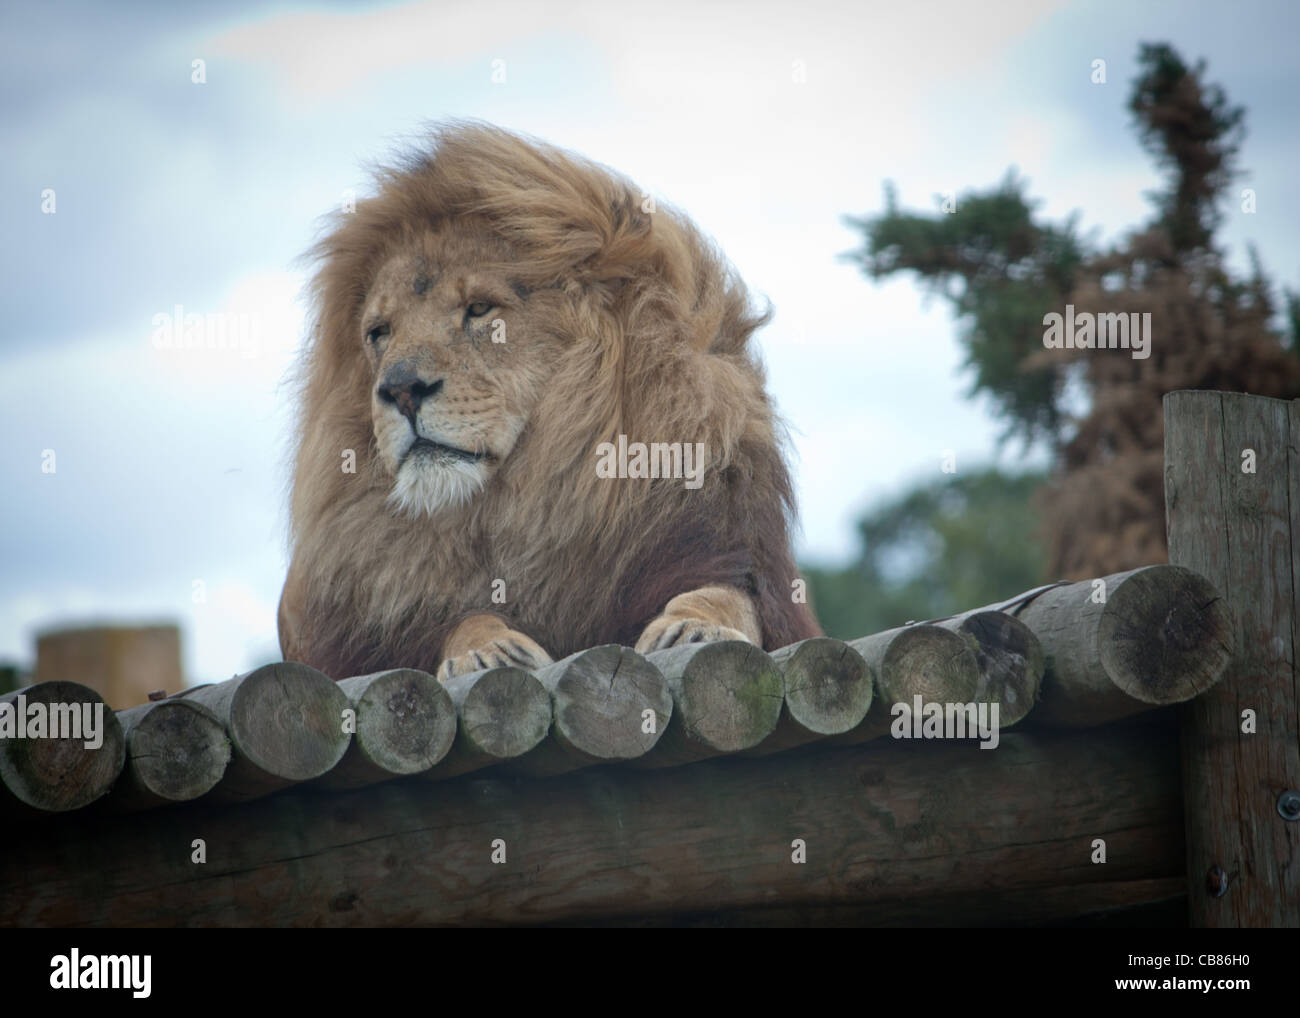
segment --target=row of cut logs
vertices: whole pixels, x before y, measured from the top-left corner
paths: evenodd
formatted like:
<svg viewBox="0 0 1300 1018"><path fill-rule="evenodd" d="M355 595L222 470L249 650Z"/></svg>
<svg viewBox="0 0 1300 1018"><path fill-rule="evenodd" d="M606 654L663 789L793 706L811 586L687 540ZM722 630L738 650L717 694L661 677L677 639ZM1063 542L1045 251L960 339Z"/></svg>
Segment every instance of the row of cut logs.
<svg viewBox="0 0 1300 1018"><path fill-rule="evenodd" d="M548 776L604 763L666 768L724 754L769 754L819 740L859 742L888 735L893 721L915 703L998 703L1002 729L1031 715L1034 722L1077 727L1100 725L1149 708L1188 700L1220 680L1230 657L1232 614L1206 579L1180 566L1151 566L1092 581L1055 585L949 619L913 624L846 643L820 636L768 654L752 644L731 641L678 646L644 656L614 644L587 649L533 672L511 667L493 668L440 683L428 673L405 667L336 682L302 663L275 663L215 685L190 688L164 700L113 713L92 690L71 682L44 683L0 697L0 810L59 813L89 806L129 812L206 796L225 803L250 800L305 781L339 790L414 775L437 781L496 765L530 776ZM84 730L55 737L17 737L17 719L91 717L97 709L102 717L94 749Z"/></svg>

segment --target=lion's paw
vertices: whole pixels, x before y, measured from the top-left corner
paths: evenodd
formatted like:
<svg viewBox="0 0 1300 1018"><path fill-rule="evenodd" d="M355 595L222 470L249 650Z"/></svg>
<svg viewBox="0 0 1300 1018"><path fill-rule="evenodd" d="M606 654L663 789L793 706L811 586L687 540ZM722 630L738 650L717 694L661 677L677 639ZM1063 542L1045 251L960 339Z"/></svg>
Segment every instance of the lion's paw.
<svg viewBox="0 0 1300 1018"><path fill-rule="evenodd" d="M638 653L645 653L685 644L729 640L752 642L747 635L736 629L698 618L661 618L650 623L638 639L635 649Z"/></svg>
<svg viewBox="0 0 1300 1018"><path fill-rule="evenodd" d="M530 670L552 663L552 658L541 646L524 634L514 631L509 631L503 635L490 641L486 645L442 662L437 672L437 679L444 682L449 678L494 667L513 666Z"/></svg>

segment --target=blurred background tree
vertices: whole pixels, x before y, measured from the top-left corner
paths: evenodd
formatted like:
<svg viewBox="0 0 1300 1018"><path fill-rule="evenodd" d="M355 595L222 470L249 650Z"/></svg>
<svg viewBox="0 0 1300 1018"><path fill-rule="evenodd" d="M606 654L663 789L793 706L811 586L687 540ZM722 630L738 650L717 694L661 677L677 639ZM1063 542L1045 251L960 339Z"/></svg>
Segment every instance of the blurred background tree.
<svg viewBox="0 0 1300 1018"><path fill-rule="evenodd" d="M1046 445L1053 466L1047 475L1007 475L996 470L929 483L872 510L858 525L863 547L844 570L806 569L814 608L829 634L854 636L999 600L1048 580L1088 578L1165 560L1162 396L1176 389L1220 389L1288 399L1300 397L1300 295L1284 289L1281 310L1253 247L1247 276L1234 276L1214 238L1227 199L1253 211L1253 195L1228 195L1239 175L1234 164L1244 130L1244 110L1230 106L1222 87L1206 83L1204 60L1190 68L1167 44L1143 44L1128 106L1143 144L1164 172L1163 187L1151 195L1155 215L1112 246L1094 250L1078 233L1078 213L1058 225L1041 221L1014 170L992 189L960 195L955 213L911 214L899 210L893 186L886 184L884 213L876 217L845 217L864 236L861 248L846 255L872 280L907 272L951 305L973 379L969 395L989 396L1006 427L1001 438ZM1151 313L1151 354L1135 360L1127 350L1045 349L1044 315L1064 312L1069 303L1079 312Z"/></svg>
<svg viewBox="0 0 1300 1018"><path fill-rule="evenodd" d="M847 569L804 568L813 609L828 634L849 639L914 621L940 617L1005 598L1038 584L1043 573L1042 544L1031 537L1037 525L1030 497L1045 479L1041 474L1010 475L992 467L979 472L948 475L918 487L873 509L858 524L861 554Z"/></svg>

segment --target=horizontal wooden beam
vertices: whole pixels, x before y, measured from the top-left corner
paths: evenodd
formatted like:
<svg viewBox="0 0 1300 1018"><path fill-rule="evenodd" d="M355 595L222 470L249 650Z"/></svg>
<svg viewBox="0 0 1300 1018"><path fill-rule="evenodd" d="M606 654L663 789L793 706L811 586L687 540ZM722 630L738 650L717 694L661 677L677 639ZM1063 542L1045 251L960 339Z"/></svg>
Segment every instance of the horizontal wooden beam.
<svg viewBox="0 0 1300 1018"><path fill-rule="evenodd" d="M438 784L416 776L343 793L297 788L231 807L194 803L125 817L81 812L8 831L0 862L0 926L298 926L500 924L597 921L750 909L850 909L858 924L1012 921L1007 903L1033 904L1035 922L1166 900L1184 867L1176 735L1165 725L1138 727L1130 723L1091 731L1008 732L993 751L968 741L880 741L852 746L813 744L770 757L711 759L667 771L603 765L540 781L485 772Z"/></svg>

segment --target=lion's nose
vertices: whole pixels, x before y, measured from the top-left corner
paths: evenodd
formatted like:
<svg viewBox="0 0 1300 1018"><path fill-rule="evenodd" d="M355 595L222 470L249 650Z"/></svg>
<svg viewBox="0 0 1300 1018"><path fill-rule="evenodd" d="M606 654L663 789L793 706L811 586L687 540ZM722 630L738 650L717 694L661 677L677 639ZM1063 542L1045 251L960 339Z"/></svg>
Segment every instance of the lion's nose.
<svg viewBox="0 0 1300 1018"><path fill-rule="evenodd" d="M437 394L443 386L443 379L428 381L421 377L415 367L408 360L394 365L387 370L376 392L380 399L397 407L404 416L413 423L423 401Z"/></svg>

